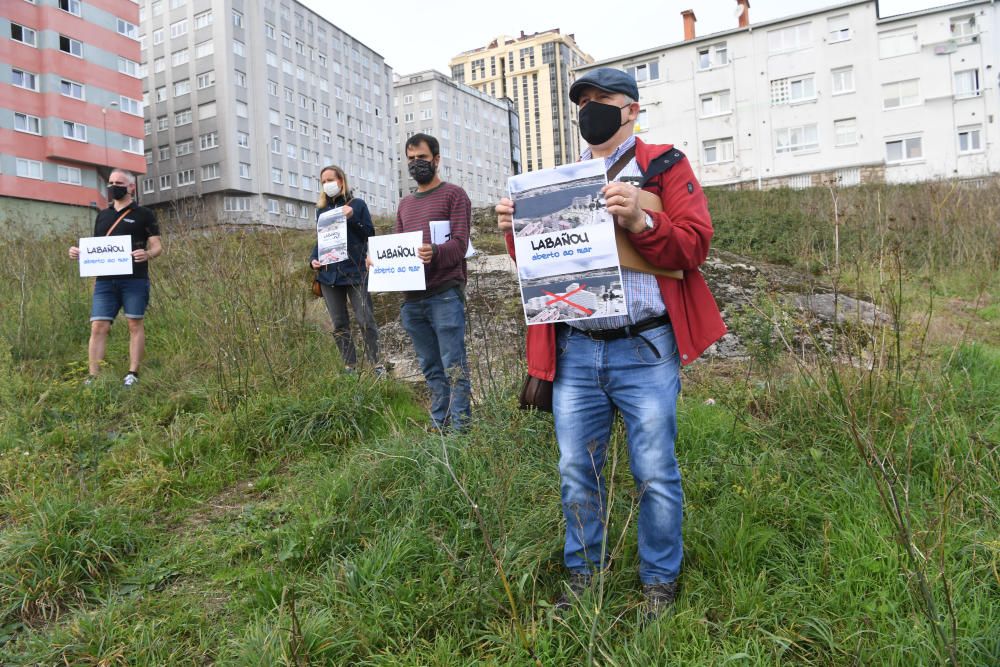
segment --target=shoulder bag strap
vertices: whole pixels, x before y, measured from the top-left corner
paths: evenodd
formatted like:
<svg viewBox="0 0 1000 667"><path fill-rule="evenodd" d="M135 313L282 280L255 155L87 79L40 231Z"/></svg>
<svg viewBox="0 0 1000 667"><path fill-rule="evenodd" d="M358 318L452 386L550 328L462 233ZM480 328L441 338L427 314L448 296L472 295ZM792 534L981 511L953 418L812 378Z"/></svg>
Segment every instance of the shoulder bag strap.
<svg viewBox="0 0 1000 667"><path fill-rule="evenodd" d="M110 236L124 217L128 214L129 208L127 207L121 214L106 234L105 236Z"/></svg>
<svg viewBox="0 0 1000 667"><path fill-rule="evenodd" d="M611 167L607 172L607 177L609 182L613 181L618 175L632 160L635 156L636 150L634 143L633 146L624 153Z"/></svg>

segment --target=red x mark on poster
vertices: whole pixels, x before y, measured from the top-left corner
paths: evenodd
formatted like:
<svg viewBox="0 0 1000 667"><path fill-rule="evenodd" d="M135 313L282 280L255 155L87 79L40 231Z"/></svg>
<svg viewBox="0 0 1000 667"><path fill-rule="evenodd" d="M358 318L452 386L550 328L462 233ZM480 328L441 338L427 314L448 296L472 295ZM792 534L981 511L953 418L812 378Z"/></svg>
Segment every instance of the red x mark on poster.
<svg viewBox="0 0 1000 667"><path fill-rule="evenodd" d="M568 300L568 297L584 289L586 285L582 284L575 289L560 296L543 290L547 296L554 297L551 301L547 302L545 306L550 306L560 301L564 302L570 306L582 311L585 315L589 316L593 314L593 311L581 305Z"/></svg>

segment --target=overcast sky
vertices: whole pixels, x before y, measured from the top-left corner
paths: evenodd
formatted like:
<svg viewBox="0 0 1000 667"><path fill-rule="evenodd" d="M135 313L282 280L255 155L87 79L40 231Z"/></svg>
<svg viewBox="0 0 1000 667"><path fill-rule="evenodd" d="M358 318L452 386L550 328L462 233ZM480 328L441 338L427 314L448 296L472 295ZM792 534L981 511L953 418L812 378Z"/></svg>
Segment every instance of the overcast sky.
<svg viewBox="0 0 1000 667"><path fill-rule="evenodd" d="M306 5L383 56L397 75L433 68L449 75L448 60L461 52L483 46L499 35L514 36L557 28L566 34L572 33L581 49L597 61L679 41L684 37L680 11L694 9L697 19L697 35L704 35L736 27L736 0L617 0L504 0L497 2L469 0L377 0L346 2L326 0L301 0ZM830 0L751 0L750 24L844 3ZM887 16L951 3L932 0L880 0L881 15Z"/></svg>

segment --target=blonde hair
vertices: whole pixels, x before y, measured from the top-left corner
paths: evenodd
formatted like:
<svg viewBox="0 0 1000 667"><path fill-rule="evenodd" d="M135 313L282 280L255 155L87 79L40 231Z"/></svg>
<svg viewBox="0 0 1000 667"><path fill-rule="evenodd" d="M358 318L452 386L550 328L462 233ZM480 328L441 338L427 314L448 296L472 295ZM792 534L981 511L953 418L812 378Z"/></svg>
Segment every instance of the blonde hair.
<svg viewBox="0 0 1000 667"><path fill-rule="evenodd" d="M339 178L341 182L341 192L339 196L343 196L348 203L353 197L351 192L346 174L341 168L335 165L329 165L322 168L319 173L321 182L319 197L316 204L316 208L320 209L333 205L323 189L322 184L322 175L325 171L332 170Z"/></svg>

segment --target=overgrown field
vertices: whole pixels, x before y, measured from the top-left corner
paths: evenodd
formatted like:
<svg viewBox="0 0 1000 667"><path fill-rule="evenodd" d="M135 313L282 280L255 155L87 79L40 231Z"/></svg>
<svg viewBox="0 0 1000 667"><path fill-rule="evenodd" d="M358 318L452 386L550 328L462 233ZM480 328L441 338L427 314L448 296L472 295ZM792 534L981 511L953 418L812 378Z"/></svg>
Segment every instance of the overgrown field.
<svg viewBox="0 0 1000 667"><path fill-rule="evenodd" d="M560 590L562 534L552 417L517 411L515 374L479 376L473 429L443 438L428 432L421 391L391 380L345 373L306 293L307 233L244 230L213 233L166 231L165 255L153 264L153 303L147 321L148 357L139 387L123 389L128 337L120 321L113 329L106 372L95 386L84 387L90 288L64 256L73 234L41 240L4 231L0 318L0 665L861 665L1000 664L1000 229L997 191L962 192L939 186L841 190L840 269L833 248L831 192L712 193L719 247L802 268L814 277L870 296L897 324L855 329L837 354L786 351L770 295L760 294L758 313L733 324L751 341L748 360L700 363L685 371L678 446L686 496L685 563L676 611L652 624L640 622L632 487L623 432L617 430L610 455L612 569L599 593L559 618L550 607ZM506 339L492 342L497 350L520 344Z"/></svg>

